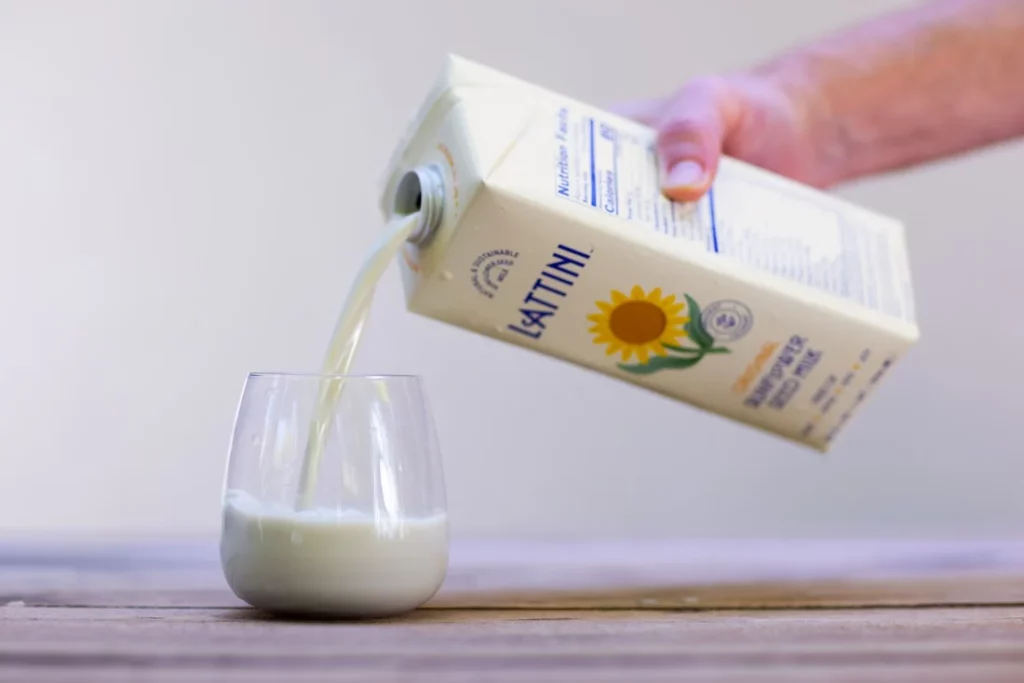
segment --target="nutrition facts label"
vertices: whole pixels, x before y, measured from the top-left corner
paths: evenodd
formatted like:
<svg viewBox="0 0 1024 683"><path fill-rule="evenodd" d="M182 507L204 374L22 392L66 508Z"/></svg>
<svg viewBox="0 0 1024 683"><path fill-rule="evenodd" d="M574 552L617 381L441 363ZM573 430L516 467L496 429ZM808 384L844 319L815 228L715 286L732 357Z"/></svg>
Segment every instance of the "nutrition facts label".
<svg viewBox="0 0 1024 683"><path fill-rule="evenodd" d="M901 319L913 321L908 277L899 234L888 221L868 216L826 195L800 191L745 167L723 166L711 191L699 203L681 204L668 201L660 191L658 162L652 137L636 134L563 107L558 113L554 129L558 145L556 192L565 198L649 227L663 234L700 244L708 250L756 268L833 294Z"/></svg>

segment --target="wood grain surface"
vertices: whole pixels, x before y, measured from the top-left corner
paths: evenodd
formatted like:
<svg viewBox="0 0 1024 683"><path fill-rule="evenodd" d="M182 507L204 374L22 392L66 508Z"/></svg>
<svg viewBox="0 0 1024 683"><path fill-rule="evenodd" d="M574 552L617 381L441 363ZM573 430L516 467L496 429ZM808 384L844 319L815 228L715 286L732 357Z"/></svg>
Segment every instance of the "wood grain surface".
<svg viewBox="0 0 1024 683"><path fill-rule="evenodd" d="M58 541L0 543L0 681L502 681L1024 681L1024 543L640 542L479 542L454 545L448 581L429 606L403 618L370 622L338 623L273 620L247 607L231 594L221 577L215 547L207 543L109 543Z"/></svg>

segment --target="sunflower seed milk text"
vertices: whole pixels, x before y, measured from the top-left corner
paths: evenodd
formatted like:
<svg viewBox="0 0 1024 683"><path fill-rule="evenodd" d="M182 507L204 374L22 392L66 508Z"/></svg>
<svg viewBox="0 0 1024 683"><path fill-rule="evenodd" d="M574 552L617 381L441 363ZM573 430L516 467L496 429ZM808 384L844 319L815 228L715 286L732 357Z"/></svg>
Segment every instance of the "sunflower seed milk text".
<svg viewBox="0 0 1024 683"><path fill-rule="evenodd" d="M394 155L382 192L382 211L390 217L429 176L442 179L422 196L442 205L422 238L404 246L401 262L409 310L577 364L823 450L918 337L906 244L902 225L893 219L732 159L723 159L713 188L701 202L676 205L661 195L653 130L467 60L451 57Z"/></svg>

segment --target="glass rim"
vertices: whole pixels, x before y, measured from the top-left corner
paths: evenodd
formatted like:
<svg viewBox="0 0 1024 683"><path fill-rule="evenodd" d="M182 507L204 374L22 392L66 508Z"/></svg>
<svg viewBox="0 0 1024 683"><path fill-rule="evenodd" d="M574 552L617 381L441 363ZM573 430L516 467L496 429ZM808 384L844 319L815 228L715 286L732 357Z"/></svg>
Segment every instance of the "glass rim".
<svg viewBox="0 0 1024 683"><path fill-rule="evenodd" d="M333 379L372 381L421 380L421 376L412 374L361 374L357 373L347 374L337 373L256 371L247 373L247 378L262 378L294 380L301 380L310 379L314 380Z"/></svg>

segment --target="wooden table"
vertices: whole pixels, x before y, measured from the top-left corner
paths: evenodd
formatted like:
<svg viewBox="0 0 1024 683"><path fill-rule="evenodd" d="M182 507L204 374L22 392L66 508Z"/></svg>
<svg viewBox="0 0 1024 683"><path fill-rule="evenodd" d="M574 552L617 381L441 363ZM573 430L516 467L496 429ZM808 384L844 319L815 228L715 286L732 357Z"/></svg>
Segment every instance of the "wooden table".
<svg viewBox="0 0 1024 683"><path fill-rule="evenodd" d="M0 542L0 681L323 681L629 681L966 681L1024 681L1024 543L701 542L669 543L456 543L446 586L428 607L402 619L361 623L286 622L267 619L236 600L222 581L214 543L112 544Z"/></svg>

